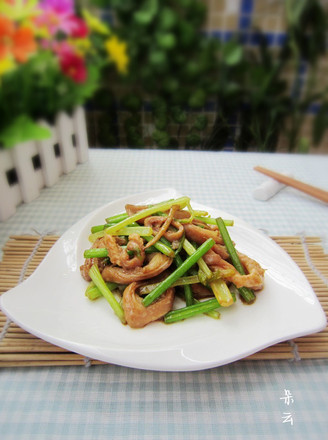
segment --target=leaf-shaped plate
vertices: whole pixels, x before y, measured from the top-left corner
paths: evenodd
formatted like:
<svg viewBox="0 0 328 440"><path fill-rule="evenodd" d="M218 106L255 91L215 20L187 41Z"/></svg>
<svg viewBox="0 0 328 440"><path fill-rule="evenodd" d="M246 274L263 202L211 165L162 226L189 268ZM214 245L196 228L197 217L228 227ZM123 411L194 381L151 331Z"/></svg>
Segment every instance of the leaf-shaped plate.
<svg viewBox="0 0 328 440"><path fill-rule="evenodd" d="M142 329L135 329L122 325L103 297L91 303L84 295L86 283L81 277L79 267L84 262L83 253L90 245L88 238L91 226L103 223L105 218L123 211L126 203L139 204L153 203L182 196L170 188L125 197L100 208L85 217L74 225L59 239L33 274L24 282L1 296L1 308L10 318L25 330L53 344L94 359L129 367L165 371L188 371L205 369L229 363L245 357L276 343L322 330L326 325L326 318L316 296L304 275L289 255L272 240L243 221L219 210L191 201L193 208L208 211L211 215L234 219L235 224L229 230L238 250L255 259L266 269L264 289L258 294L255 303L249 307L238 300L231 308L221 309L221 320L214 320L204 315L170 325L157 321Z"/></svg>

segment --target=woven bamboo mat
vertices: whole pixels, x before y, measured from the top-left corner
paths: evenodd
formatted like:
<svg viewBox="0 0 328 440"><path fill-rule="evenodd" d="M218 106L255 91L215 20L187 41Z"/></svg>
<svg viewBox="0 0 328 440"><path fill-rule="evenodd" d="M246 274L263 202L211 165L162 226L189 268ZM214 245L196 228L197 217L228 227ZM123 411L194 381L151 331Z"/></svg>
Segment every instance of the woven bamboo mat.
<svg viewBox="0 0 328 440"><path fill-rule="evenodd" d="M12 322L8 321L5 315L0 310L0 367L56 366L73 365L87 365L104 364L102 362L86 358L46 342L28 333ZM3 248L3 259L0 263L0 295L25 279L35 270L47 253L57 240L59 236L44 236L44 237L24 235L24 236L11 236ZM306 237L292 236L290 237L272 237L294 260L299 266L309 281L318 297L328 317L328 255L325 254L319 237ZM287 359L328 358L328 326L321 332L274 345L246 358L250 360Z"/></svg>

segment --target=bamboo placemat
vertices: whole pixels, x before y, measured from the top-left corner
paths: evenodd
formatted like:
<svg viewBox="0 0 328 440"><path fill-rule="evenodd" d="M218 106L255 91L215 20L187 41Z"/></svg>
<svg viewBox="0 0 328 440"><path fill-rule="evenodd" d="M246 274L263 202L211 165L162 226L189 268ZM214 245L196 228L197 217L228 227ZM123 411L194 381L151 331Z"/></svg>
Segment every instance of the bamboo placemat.
<svg viewBox="0 0 328 440"><path fill-rule="evenodd" d="M73 365L87 365L104 364L104 362L93 360L71 352L46 342L28 333L12 322L11 323L0 310L0 367L56 366ZM0 264L0 295L25 279L34 271L59 237L52 235L43 236L25 235L11 236L3 248L3 258ZM319 237L311 237L291 236L289 237L272 237L294 260L304 273L318 297L327 316L328 316L328 255L325 254ZM328 358L328 327L321 332L274 345L265 349L246 358L248 360L289 359L310 359Z"/></svg>

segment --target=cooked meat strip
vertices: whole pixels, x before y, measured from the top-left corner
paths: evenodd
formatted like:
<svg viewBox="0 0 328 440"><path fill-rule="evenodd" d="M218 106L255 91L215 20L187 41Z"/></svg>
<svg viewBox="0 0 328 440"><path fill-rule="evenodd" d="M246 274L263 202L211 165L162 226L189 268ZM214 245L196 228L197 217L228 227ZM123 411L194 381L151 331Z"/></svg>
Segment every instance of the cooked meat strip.
<svg viewBox="0 0 328 440"><path fill-rule="evenodd" d="M122 246L126 246L128 241L128 238L124 236L115 236L116 241L118 245Z"/></svg>
<svg viewBox="0 0 328 440"><path fill-rule="evenodd" d="M190 218L191 215L189 211L182 210L178 210L175 214L175 219L177 219L177 220Z"/></svg>
<svg viewBox="0 0 328 440"><path fill-rule="evenodd" d="M171 242L179 240L183 235L184 231L184 227L180 223L175 221L176 220L172 220L170 224L170 226L172 226L176 229L174 230L170 228L164 233L164 237ZM165 222L166 221L166 217L160 216L151 216L147 218L146 218L144 222L144 225L150 227L157 233Z"/></svg>
<svg viewBox="0 0 328 440"><path fill-rule="evenodd" d="M117 265L125 269L130 270L142 266L145 258L145 252L144 248L143 239L137 234L130 234L129 239L126 249L121 247L117 242L117 238L107 234L103 237L103 242L108 251L109 258L112 264ZM135 256L131 258L128 253L128 250L132 250L136 252Z"/></svg>
<svg viewBox="0 0 328 440"><path fill-rule="evenodd" d="M140 235L136 233L132 234L130 234L129 237L127 245L127 251L132 251L139 260L142 263L139 265L142 265L145 258L145 251L144 242Z"/></svg>
<svg viewBox="0 0 328 440"><path fill-rule="evenodd" d="M260 264L253 259L243 254L238 252L239 258L245 270L246 275L242 275L238 272L234 275L234 279L233 283L238 287L245 286L250 288L254 290L262 290L264 283L264 277L265 271L260 265Z"/></svg>
<svg viewBox="0 0 328 440"><path fill-rule="evenodd" d="M106 266L102 272L102 275L105 281L110 282L115 282L121 284L127 284L131 283L135 281L139 281L154 277L158 275L168 268L172 263L173 259L164 255L160 253L152 253L150 258L146 265L142 267L137 267L132 270L128 270L121 267L113 266Z"/></svg>
<svg viewBox="0 0 328 440"><path fill-rule="evenodd" d="M142 304L142 299L136 292L139 283L134 282L128 285L123 293L123 307L126 320L129 326L133 328L141 328L150 323L159 319L172 309L174 298L174 288L170 288L163 293L156 301L147 307Z"/></svg>
<svg viewBox="0 0 328 440"><path fill-rule="evenodd" d="M184 233L184 226L174 220L171 222L171 226L174 228L169 228L165 234L164 235L164 236L168 241L173 242L177 241L181 239Z"/></svg>
<svg viewBox="0 0 328 440"><path fill-rule="evenodd" d="M228 259L229 255L224 245L215 244L203 257L205 261L208 265L215 265L217 260L219 263L221 259Z"/></svg>
<svg viewBox="0 0 328 440"><path fill-rule="evenodd" d="M246 287L250 288L254 290L260 290L263 288L264 280L264 276L265 270L254 260L247 256L243 254L238 252L239 257L242 264L245 270L245 275L240 274L234 267L234 266L227 261L223 259L217 260L214 266L210 266L211 270L224 269L229 269L233 271L233 274L230 276L223 276L224 279L233 283L237 288L242 287ZM205 260L206 262L206 255Z"/></svg>
<svg viewBox="0 0 328 440"><path fill-rule="evenodd" d="M161 227L153 238L146 246L146 248L151 246L155 244L167 231L174 218L174 213L179 209L179 205L173 205L170 209L169 213ZM145 223L147 226L147 220L146 218Z"/></svg>
<svg viewBox="0 0 328 440"><path fill-rule="evenodd" d="M220 234L218 230L215 230L207 228L203 228L199 226L197 226L193 224L185 224L184 227L186 235L187 238L199 244L201 244L207 240L209 238L210 238L214 239L215 243L223 245L224 243Z"/></svg>

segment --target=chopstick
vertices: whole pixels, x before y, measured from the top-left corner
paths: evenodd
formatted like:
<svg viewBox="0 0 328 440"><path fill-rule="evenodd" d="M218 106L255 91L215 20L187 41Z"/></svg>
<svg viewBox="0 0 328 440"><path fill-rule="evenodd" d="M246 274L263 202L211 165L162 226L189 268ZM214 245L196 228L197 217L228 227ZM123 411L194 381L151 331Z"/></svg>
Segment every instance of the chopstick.
<svg viewBox="0 0 328 440"><path fill-rule="evenodd" d="M328 191L326 191L303 182L281 174L271 170L265 168L260 166L255 166L254 169L255 170L272 178L285 185L290 186L303 192L324 202L328 204Z"/></svg>

